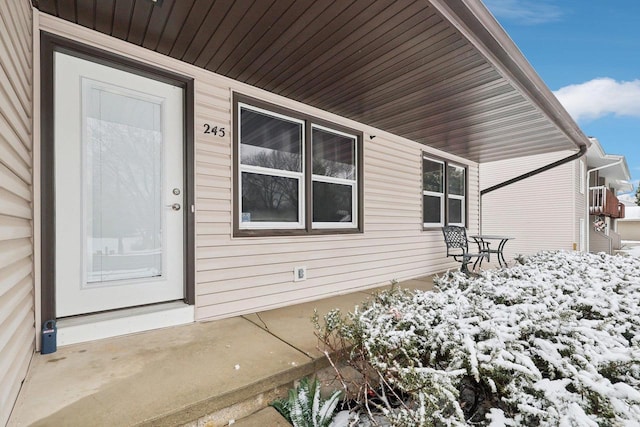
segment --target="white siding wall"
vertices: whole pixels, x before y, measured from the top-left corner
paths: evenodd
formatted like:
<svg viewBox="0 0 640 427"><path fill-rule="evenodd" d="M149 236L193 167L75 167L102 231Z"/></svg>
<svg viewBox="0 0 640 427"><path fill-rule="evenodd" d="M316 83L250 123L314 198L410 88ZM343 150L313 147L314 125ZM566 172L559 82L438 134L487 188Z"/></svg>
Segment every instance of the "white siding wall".
<svg viewBox="0 0 640 427"><path fill-rule="evenodd" d="M205 71L89 30L42 15L40 21L43 29L195 78L196 195L196 316L198 320L219 318L267 309L388 283L392 279L405 279L442 271L460 265L444 257L445 249L440 230L422 231L421 153L425 147L418 144ZM244 238L232 238L232 137L229 131L225 138L202 134L203 124L207 123L232 129L231 116L233 91L296 110L364 132L364 234ZM476 163L469 163L469 210L470 232L477 232L479 223L478 190L478 171ZM308 280L293 283L294 266L306 266ZM446 158L446 153L430 150L434 154ZM375 139L369 140L369 134L377 135Z"/></svg>
<svg viewBox="0 0 640 427"><path fill-rule="evenodd" d="M634 220L630 221L617 221L618 232L623 240L640 241L640 220Z"/></svg>
<svg viewBox="0 0 640 427"><path fill-rule="evenodd" d="M594 230L593 225L589 229L590 237L589 252L594 253L598 253L602 252L610 254L611 252L611 241L610 237L603 233ZM593 221L594 217L591 217Z"/></svg>
<svg viewBox="0 0 640 427"><path fill-rule="evenodd" d="M574 161L549 170L487 194L482 197L482 233L513 236L515 240L509 241L505 247L505 256L508 261L518 254L532 254L542 250L573 250L573 244L579 244L579 213L584 207L584 201L579 201L578 181L579 167L578 162ZM568 156L571 152L559 152L509 160L480 164L480 188L483 189L528 172Z"/></svg>
<svg viewBox="0 0 640 427"><path fill-rule="evenodd" d="M2 0L0 4L0 424L5 426L34 350L34 289L32 271L32 170L32 16L30 2L26 0Z"/></svg>

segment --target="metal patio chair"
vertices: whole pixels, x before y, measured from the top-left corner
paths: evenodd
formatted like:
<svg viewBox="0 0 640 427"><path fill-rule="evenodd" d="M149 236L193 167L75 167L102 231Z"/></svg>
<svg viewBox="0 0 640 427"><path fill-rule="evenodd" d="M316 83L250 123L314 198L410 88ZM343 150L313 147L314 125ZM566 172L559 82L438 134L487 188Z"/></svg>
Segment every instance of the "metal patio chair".
<svg viewBox="0 0 640 427"><path fill-rule="evenodd" d="M447 250L447 257L451 256L458 262L462 263L460 271L466 274L469 274L468 264L475 258L476 259L473 265L473 269L475 270L476 266L482 259L487 258L488 260L489 252L482 250L476 254L469 251L469 241L468 241L465 228L461 226L443 226L442 230Z"/></svg>

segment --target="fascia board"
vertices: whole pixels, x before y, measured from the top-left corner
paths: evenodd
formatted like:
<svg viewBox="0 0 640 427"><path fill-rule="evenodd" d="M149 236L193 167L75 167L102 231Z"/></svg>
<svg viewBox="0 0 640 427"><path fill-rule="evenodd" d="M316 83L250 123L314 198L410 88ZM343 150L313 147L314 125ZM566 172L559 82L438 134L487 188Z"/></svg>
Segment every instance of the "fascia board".
<svg viewBox="0 0 640 427"><path fill-rule="evenodd" d="M506 79L544 115L550 119L554 124L576 147L584 146L588 147L592 144L576 123L535 71L505 31L481 2L476 0L429 0L433 7L459 31L498 71ZM566 149L565 146L558 149Z"/></svg>

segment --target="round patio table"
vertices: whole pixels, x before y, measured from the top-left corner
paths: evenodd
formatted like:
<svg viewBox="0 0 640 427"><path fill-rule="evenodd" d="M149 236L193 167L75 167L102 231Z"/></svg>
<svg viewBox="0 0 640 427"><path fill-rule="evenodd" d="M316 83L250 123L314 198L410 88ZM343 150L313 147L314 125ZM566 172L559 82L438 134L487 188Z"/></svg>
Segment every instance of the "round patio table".
<svg viewBox="0 0 640 427"><path fill-rule="evenodd" d="M487 235L484 234L480 235L471 235L470 237L474 239L474 240L478 246L481 253L487 253L487 260L490 261L490 254L497 254L498 262L501 267L507 267L507 263L504 257L503 249L508 240L513 240L514 238L509 236L493 235ZM490 241L499 241L497 249L490 249ZM482 259L480 259L480 267L482 263Z"/></svg>

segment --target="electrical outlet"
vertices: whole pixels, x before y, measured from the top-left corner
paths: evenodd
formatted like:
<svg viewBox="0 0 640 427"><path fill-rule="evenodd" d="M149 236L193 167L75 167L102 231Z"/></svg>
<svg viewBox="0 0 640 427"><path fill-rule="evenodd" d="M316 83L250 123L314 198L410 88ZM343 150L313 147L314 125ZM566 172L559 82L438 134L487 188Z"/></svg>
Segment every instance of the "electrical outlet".
<svg viewBox="0 0 640 427"><path fill-rule="evenodd" d="M298 267L294 267L294 282L302 281L306 280L307 273L306 270L306 266L296 266Z"/></svg>

